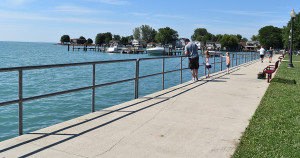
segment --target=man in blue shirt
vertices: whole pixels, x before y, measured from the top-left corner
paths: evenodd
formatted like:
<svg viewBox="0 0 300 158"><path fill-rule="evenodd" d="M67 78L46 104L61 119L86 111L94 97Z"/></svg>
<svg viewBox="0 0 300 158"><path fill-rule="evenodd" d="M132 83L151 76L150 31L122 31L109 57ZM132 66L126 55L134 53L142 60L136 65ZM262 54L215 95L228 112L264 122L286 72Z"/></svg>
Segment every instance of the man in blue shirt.
<svg viewBox="0 0 300 158"><path fill-rule="evenodd" d="M191 43L189 39L185 39L185 45L186 43L185 50L185 56L188 56L189 60L189 67L191 70L192 75L193 77L193 81L198 81L198 75L199 63L198 46L194 43L192 41Z"/></svg>

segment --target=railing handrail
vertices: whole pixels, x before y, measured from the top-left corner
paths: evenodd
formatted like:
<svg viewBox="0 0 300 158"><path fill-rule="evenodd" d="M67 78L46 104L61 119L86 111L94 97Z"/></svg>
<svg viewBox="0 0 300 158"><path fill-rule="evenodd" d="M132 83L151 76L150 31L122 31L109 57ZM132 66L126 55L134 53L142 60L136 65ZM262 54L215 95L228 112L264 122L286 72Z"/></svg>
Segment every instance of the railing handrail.
<svg viewBox="0 0 300 158"><path fill-rule="evenodd" d="M117 63L124 62L135 61L138 59L124 59L120 60L111 60L103 61L85 62L74 63L60 64L54 64L46 65L30 66L14 67L4 68L0 68L0 72L18 71L19 70L29 70L40 69L55 68L68 67L77 66L81 66L97 64ZM177 56L175 57L166 57L148 58L139 58L139 60L150 60L157 59L170 58L174 58L185 57L183 56Z"/></svg>
<svg viewBox="0 0 300 158"><path fill-rule="evenodd" d="M165 57L147 58L133 59L113 60L105 61L83 62L79 63L57 64L48 65L32 66L15 67L5 68L0 68L0 72L7 72L18 71L19 75L18 79L20 79L18 83L19 87L18 93L19 99L6 101L4 102L0 102L0 107L3 106L13 104L19 104L19 135L23 135L23 102L40 99L59 95L93 89L92 96L92 106L91 111L94 112L95 110L95 88L97 88L112 85L126 82L135 81L135 90L134 99L137 99L139 96L139 80L145 78L160 75L162 75L162 91L164 88L164 75L168 73L177 72L175 71L180 71L180 83L182 83L182 71L190 68L183 68L183 56L174 56L172 57ZM45 94L24 98L23 97L23 70L35 70L40 69L59 68L66 67L83 66L87 65L93 66L93 70L92 85L84 87L72 89L51 93ZM118 63L122 62L136 62L135 66L136 68L135 73L135 77L127 79L111 82L100 84L96 84L95 79L96 81L96 65L101 64ZM156 73L140 76L140 68L139 70L140 61L149 60L160 60L161 58L163 62L162 65L162 72ZM165 59L170 59L173 58L181 58L180 64L180 68L178 70L176 65L174 69L166 71L165 66ZM214 71L216 63L221 63L221 72L222 68L223 59L221 58L220 62L216 62L214 57L214 62L210 64L214 64ZM245 58L245 63L247 58L245 54L240 54L239 59ZM250 61L253 60L252 52L251 54ZM236 67L237 65L237 55L236 57ZM199 56L204 56L204 54L200 54ZM201 64L200 66L205 66ZM206 75L206 68L205 73Z"/></svg>

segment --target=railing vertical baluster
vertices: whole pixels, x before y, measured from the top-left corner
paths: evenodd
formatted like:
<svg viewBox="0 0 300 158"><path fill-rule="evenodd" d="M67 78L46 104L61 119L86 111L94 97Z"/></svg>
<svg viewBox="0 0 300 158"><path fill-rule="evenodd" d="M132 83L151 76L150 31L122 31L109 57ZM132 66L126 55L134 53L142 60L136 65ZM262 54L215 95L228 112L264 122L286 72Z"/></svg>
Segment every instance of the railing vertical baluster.
<svg viewBox="0 0 300 158"><path fill-rule="evenodd" d="M164 74L165 70L165 58L163 58L162 63L162 90L164 90L164 82L165 78L164 80L165 76Z"/></svg>
<svg viewBox="0 0 300 158"><path fill-rule="evenodd" d="M92 96L92 106L91 111L94 112L95 112L95 78L96 70L96 66L97 65L93 64L93 81Z"/></svg>
<svg viewBox="0 0 300 158"><path fill-rule="evenodd" d="M183 78L182 70L183 66L182 61L183 60L182 57L180 58L181 60L180 66L181 64L180 73L180 84L182 84L182 76Z"/></svg>
<svg viewBox="0 0 300 158"><path fill-rule="evenodd" d="M135 99L137 99L139 95L139 65L140 59L137 59L136 61L136 65L135 80Z"/></svg>
<svg viewBox="0 0 300 158"><path fill-rule="evenodd" d="M19 71L19 135L22 135L23 133L23 73L21 68Z"/></svg>

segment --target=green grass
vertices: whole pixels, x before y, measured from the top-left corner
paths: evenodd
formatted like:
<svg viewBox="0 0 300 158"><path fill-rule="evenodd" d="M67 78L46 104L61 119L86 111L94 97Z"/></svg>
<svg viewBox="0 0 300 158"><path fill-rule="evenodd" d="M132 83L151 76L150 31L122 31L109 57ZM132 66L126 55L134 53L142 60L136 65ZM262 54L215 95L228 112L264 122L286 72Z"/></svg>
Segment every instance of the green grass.
<svg viewBox="0 0 300 158"><path fill-rule="evenodd" d="M287 68L289 62L282 62L270 84L263 98L262 99L258 108L250 121L250 123L242 137L240 143L233 156L234 158L255 157L259 158L263 157L270 158L277 157L281 158L292 157L300 157L300 62L293 62L294 68ZM293 56L293 61L300 61L300 56ZM288 56L284 59L288 60Z"/></svg>

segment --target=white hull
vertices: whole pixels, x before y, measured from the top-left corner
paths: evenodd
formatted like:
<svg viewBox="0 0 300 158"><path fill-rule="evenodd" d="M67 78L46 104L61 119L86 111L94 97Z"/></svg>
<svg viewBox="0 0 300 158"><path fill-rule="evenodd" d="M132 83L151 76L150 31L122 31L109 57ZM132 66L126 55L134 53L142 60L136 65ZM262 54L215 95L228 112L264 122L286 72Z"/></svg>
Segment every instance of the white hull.
<svg viewBox="0 0 300 158"><path fill-rule="evenodd" d="M111 53L120 53L122 51L122 47L116 46L111 47L107 48L106 52Z"/></svg>
<svg viewBox="0 0 300 158"><path fill-rule="evenodd" d="M165 49L162 47L157 47L153 48L148 48L147 51L148 55L164 55L165 53Z"/></svg>

